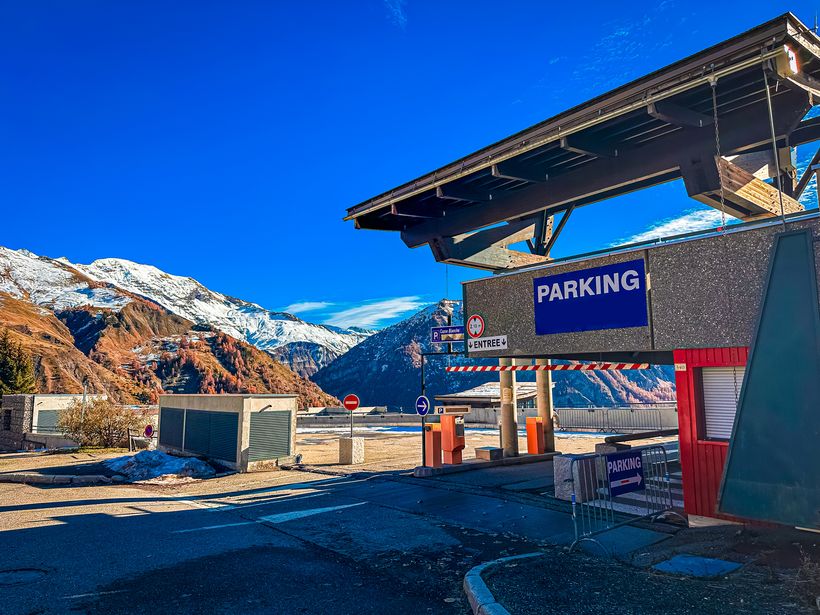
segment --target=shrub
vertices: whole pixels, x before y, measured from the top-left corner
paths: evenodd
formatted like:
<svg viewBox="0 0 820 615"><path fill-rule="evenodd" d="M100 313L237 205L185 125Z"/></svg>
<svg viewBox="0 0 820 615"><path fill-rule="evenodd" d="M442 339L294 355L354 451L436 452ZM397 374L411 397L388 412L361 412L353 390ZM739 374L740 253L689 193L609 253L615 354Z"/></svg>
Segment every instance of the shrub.
<svg viewBox="0 0 820 615"><path fill-rule="evenodd" d="M87 400L84 406L81 400L76 401L68 408L60 412L58 420L58 428L69 438L82 446L114 447L126 445L128 437L128 428L141 432L148 419L144 411L120 406L106 399L93 398Z"/></svg>

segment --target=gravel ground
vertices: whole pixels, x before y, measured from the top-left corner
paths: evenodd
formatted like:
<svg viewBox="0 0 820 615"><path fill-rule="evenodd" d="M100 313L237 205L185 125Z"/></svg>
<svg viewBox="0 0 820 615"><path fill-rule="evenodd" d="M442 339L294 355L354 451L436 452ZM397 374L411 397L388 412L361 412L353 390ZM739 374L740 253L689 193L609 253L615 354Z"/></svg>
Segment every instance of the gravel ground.
<svg viewBox="0 0 820 615"><path fill-rule="evenodd" d="M514 615L561 613L606 614L614 612L627 614L750 613L817 613L816 601L820 593L820 551L814 534L787 529L750 528L740 529L735 525L714 528L688 529L649 549L633 553L630 559L634 564L576 553L568 554L558 549L547 552L545 556L494 567L485 572L484 578L495 597ZM725 559L742 563L742 568L726 577L699 579L665 574L652 570L650 566L679 553L685 553Z"/></svg>

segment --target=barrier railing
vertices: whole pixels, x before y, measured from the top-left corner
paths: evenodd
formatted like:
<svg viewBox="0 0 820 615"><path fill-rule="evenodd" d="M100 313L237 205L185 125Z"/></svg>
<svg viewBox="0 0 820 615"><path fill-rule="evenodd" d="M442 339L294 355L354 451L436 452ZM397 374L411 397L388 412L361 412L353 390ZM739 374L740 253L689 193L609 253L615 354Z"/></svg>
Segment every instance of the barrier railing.
<svg viewBox="0 0 820 615"><path fill-rule="evenodd" d="M675 405L670 406L594 408L555 408L560 428L565 429L591 429L610 432L643 431L652 431L662 429L673 424L671 420L664 421L664 412L674 411Z"/></svg>
<svg viewBox="0 0 820 615"><path fill-rule="evenodd" d="M570 552L580 543L585 541L594 542L607 552L603 544L594 536L641 519L655 519L669 513L679 516L673 509L673 498L670 479L667 454L663 446L652 445L609 454L594 453L575 457L570 464L570 477L566 480L572 483L571 497L574 540L570 547Z"/></svg>

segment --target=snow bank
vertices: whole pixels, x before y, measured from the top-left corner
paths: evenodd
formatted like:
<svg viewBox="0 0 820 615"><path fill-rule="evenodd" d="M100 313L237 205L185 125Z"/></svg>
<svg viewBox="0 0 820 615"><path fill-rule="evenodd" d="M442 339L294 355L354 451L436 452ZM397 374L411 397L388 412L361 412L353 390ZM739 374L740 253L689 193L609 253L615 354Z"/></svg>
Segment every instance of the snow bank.
<svg viewBox="0 0 820 615"><path fill-rule="evenodd" d="M105 461L104 464L111 470L126 477L132 481L147 480L165 476L197 478L206 478L214 475L215 471L210 465L198 459L190 457L177 457L155 450L144 450L135 455L115 458Z"/></svg>

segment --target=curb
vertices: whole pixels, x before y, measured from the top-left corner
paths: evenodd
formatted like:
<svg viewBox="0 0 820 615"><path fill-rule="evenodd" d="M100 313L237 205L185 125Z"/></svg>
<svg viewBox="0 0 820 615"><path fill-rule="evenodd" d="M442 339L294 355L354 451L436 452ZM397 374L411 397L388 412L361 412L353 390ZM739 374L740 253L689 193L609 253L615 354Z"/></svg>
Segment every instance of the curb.
<svg viewBox="0 0 820 615"><path fill-rule="evenodd" d="M441 475L472 471L503 466L519 465L549 461L562 453L558 451L553 451L546 453L529 455L528 454L494 460L484 461L476 461L470 460L466 463L454 465L443 465L438 467L422 466L417 466L413 473L416 478L427 478Z"/></svg>
<svg viewBox="0 0 820 615"><path fill-rule="evenodd" d="M501 558L473 567L464 577L463 588L466 594L474 615L511 615L508 610L498 603L481 577L482 572L491 567L511 561L541 556L542 552L531 553Z"/></svg>
<svg viewBox="0 0 820 615"><path fill-rule="evenodd" d="M0 474L0 482L5 483L39 484L88 485L103 483L108 484L115 482L112 478L104 475L45 475L37 473L18 473L12 473Z"/></svg>

